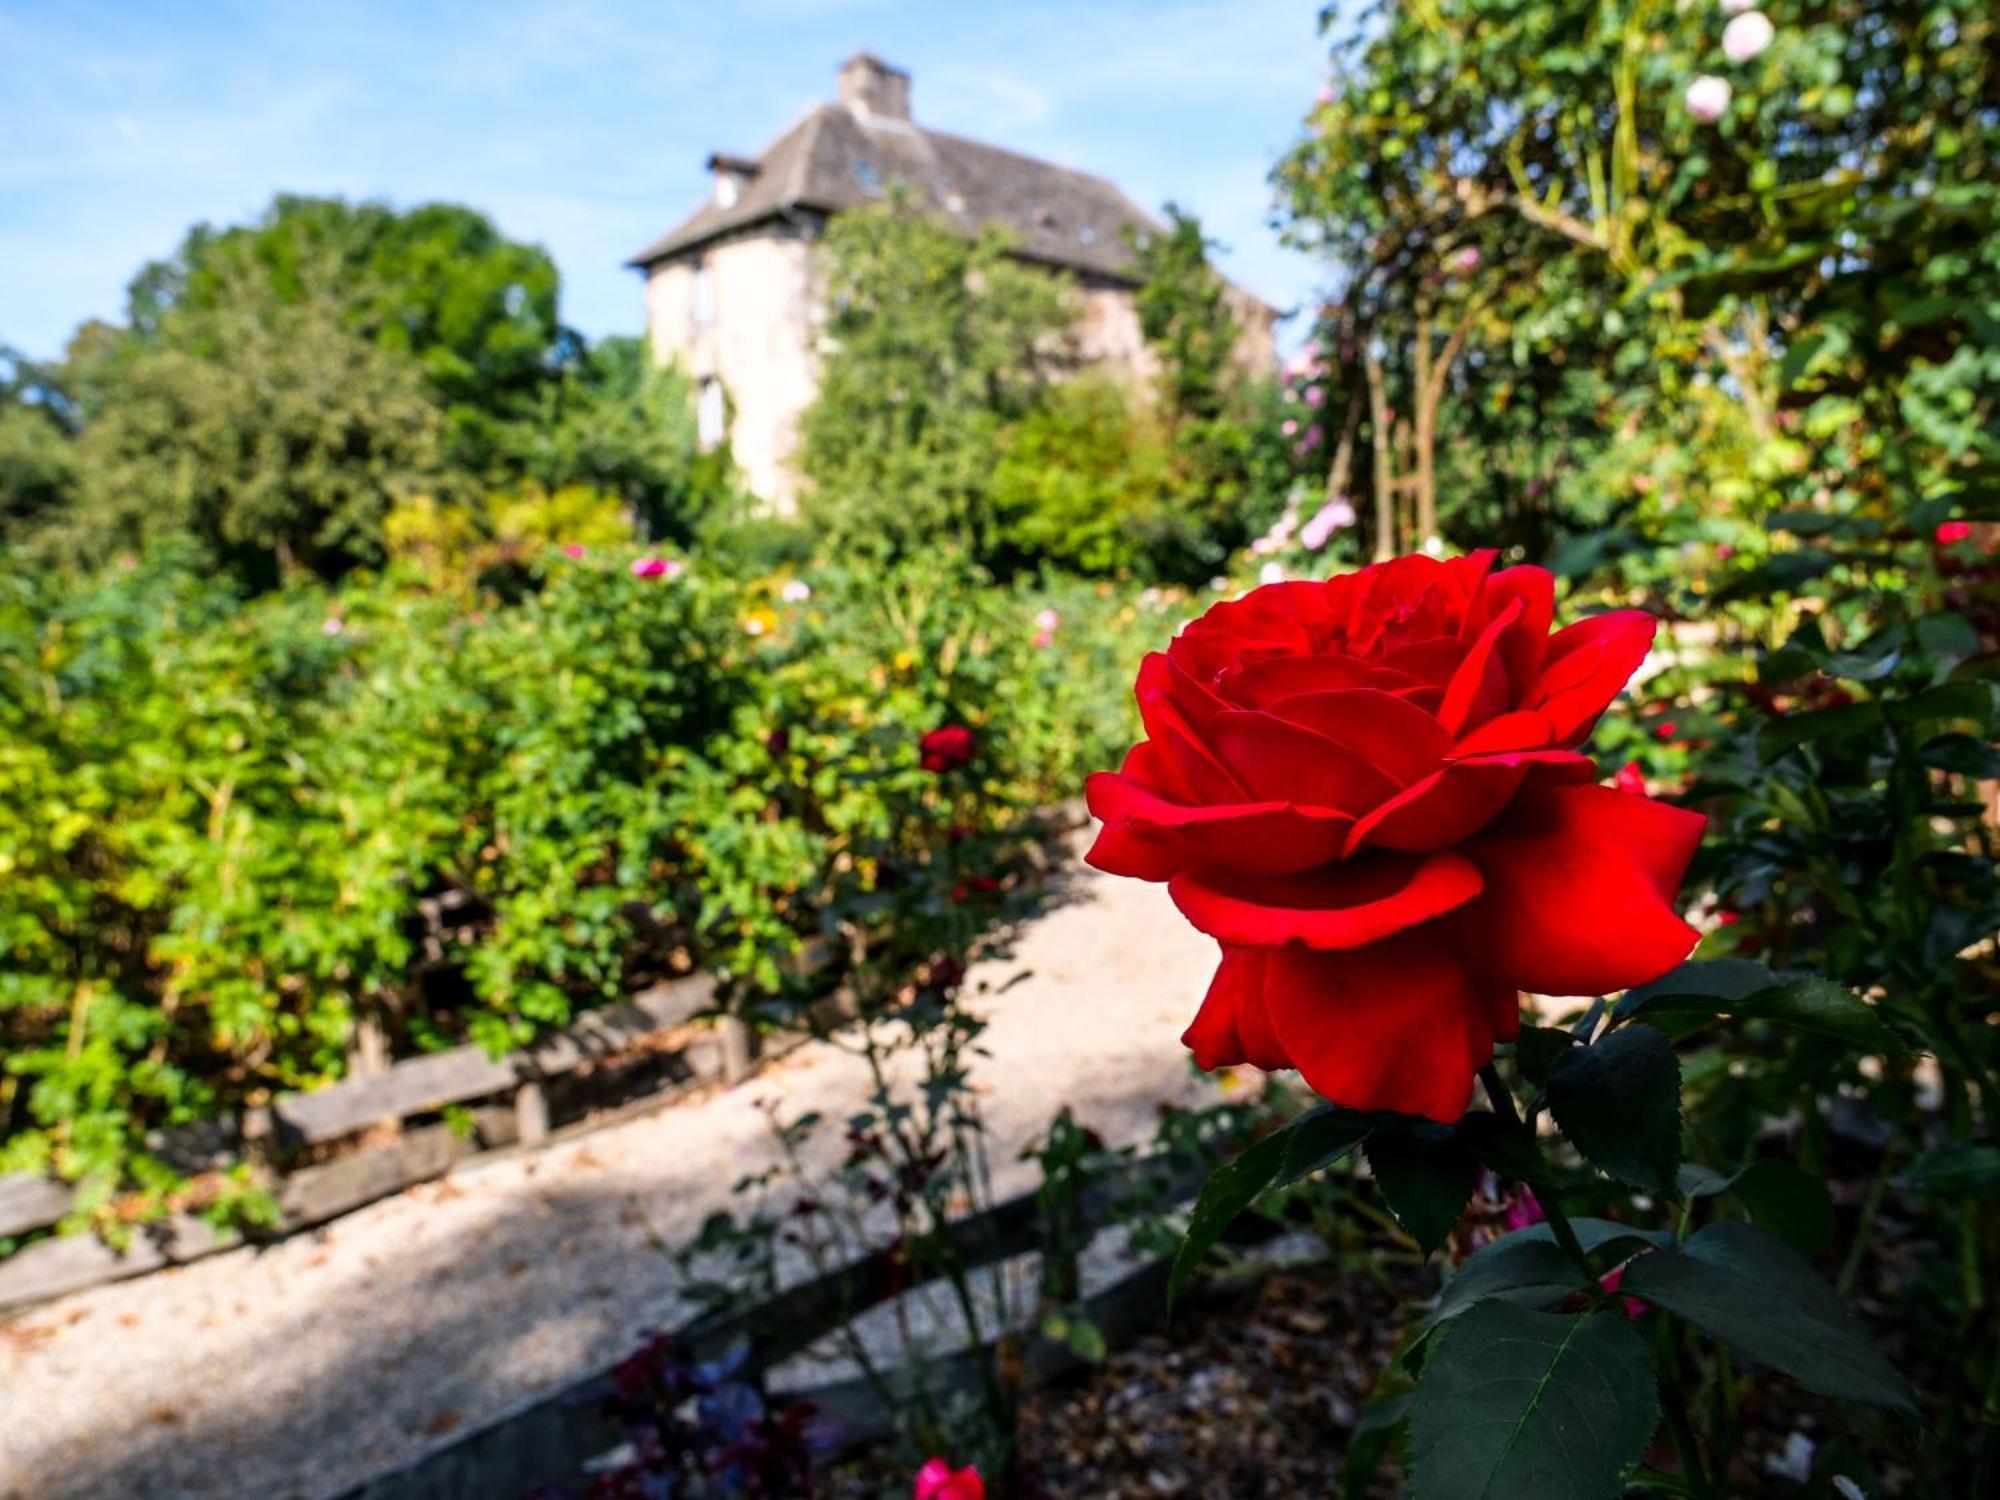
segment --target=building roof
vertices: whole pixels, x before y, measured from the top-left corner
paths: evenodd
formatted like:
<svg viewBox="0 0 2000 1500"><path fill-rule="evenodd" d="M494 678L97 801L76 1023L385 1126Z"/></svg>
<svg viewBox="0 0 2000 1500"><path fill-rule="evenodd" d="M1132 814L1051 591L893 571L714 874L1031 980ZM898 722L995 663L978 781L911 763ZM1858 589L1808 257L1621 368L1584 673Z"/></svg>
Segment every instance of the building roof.
<svg viewBox="0 0 2000 1500"><path fill-rule="evenodd" d="M1157 232L1161 226L1111 183L1100 177L842 103L816 105L752 162L720 153L710 159L713 170L733 174L738 187L733 203L713 195L680 224L627 262L640 269L696 248L720 236L795 212L830 214L880 201L893 180L904 184L920 207L972 234L994 225L1009 231L1018 255L1073 271L1133 281L1134 259L1126 232Z"/></svg>

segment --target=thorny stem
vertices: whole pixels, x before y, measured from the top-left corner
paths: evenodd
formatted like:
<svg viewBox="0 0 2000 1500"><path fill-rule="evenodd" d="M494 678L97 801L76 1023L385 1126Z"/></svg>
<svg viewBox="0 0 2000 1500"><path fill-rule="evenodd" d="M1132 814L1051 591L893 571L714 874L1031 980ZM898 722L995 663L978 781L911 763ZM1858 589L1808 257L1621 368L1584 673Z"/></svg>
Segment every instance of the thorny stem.
<svg viewBox="0 0 2000 1500"><path fill-rule="evenodd" d="M1556 1199L1552 1188L1546 1188L1536 1197L1556 1242L1589 1279L1594 1280L1595 1274L1569 1220ZM1489 1062L1480 1070L1479 1077L1496 1114L1520 1135L1530 1150L1538 1150L1532 1127L1523 1121L1495 1065Z"/></svg>

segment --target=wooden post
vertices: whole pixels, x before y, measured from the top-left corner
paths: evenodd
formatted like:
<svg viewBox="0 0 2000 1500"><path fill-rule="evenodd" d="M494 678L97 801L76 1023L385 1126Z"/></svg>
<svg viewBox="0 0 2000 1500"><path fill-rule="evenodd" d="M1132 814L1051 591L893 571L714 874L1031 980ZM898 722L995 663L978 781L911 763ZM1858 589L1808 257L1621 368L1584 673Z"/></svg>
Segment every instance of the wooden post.
<svg viewBox="0 0 2000 1500"><path fill-rule="evenodd" d="M540 1081L531 1078L522 1083L513 1100L518 1143L522 1145L537 1145L548 1137L550 1125L549 1110L545 1091Z"/></svg>
<svg viewBox="0 0 2000 1500"><path fill-rule="evenodd" d="M755 1056L754 1036L748 1023L738 1016L730 1015L722 1018L718 1027L722 1048L723 1076L726 1083L735 1084L749 1076Z"/></svg>

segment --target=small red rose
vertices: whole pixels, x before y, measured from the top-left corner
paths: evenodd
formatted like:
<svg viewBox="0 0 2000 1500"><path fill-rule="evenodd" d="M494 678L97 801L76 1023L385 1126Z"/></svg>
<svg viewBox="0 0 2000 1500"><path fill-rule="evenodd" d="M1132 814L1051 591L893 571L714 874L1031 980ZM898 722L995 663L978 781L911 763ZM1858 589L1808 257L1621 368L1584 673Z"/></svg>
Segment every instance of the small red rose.
<svg viewBox="0 0 2000 1500"><path fill-rule="evenodd" d="M926 733L919 742L922 769L938 775L961 768L972 761L976 746L976 736L971 729L963 725L949 724Z"/></svg>
<svg viewBox="0 0 2000 1500"><path fill-rule="evenodd" d="M924 1464L915 1477L913 1500L985 1500L985 1487L978 1469L971 1465L954 1471L944 1458L933 1457Z"/></svg>
<svg viewBox="0 0 2000 1500"><path fill-rule="evenodd" d="M1935 532L1936 542L1942 546L1949 546L1969 539L1972 533L1971 523L1963 521L1948 521L1937 525Z"/></svg>
<svg viewBox="0 0 2000 1500"><path fill-rule="evenodd" d="M1091 776L1087 801L1104 826L1088 857L1101 870L1164 883L1184 916L1221 944L1222 962L1185 1040L1201 1067L1297 1068L1315 1091L1340 1104L1454 1121L1464 1113L1476 1071L1519 1029L1519 992L1593 996L1648 981L1683 960L1698 939L1673 904L1705 820L1646 797L1599 785L1597 766L1577 749L1648 652L1656 622L1630 609L1590 617L1552 634L1553 577L1535 566L1493 572L1491 552L1446 562L1415 555L1324 581L1275 583L1213 608L1141 665L1136 692L1146 735L1117 772Z"/></svg>

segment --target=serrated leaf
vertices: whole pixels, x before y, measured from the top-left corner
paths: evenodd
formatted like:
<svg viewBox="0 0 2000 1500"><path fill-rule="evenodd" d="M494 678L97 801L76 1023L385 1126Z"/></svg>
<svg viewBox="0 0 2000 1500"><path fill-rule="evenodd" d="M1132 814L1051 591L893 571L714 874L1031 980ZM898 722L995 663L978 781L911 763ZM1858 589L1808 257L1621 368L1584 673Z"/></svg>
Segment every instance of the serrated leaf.
<svg viewBox="0 0 2000 1500"><path fill-rule="evenodd" d="M1463 1314L1479 1302L1498 1298L1518 1305L1539 1309L1550 1307L1590 1285L1580 1269L1546 1232L1538 1235L1525 1230L1507 1235L1485 1246L1466 1259L1445 1286L1425 1325L1437 1326Z"/></svg>
<svg viewBox="0 0 2000 1500"><path fill-rule="evenodd" d="M1456 1320L1428 1362L1411 1408L1408 1439L1413 1493L1421 1500L1598 1500L1618 1492L1619 1479L1640 1459L1657 1420L1657 1392L1647 1347L1621 1314L1557 1316L1487 1300Z"/></svg>
<svg viewBox="0 0 2000 1500"><path fill-rule="evenodd" d="M1364 1154L1394 1216L1428 1256L1443 1243L1477 1185L1478 1161L1453 1127L1426 1121L1397 1120L1383 1124L1367 1140Z"/></svg>
<svg viewBox="0 0 2000 1500"><path fill-rule="evenodd" d="M1523 1076L1531 1083L1538 1087L1545 1083L1548 1071L1555 1061L1575 1044L1577 1039L1564 1030L1523 1024L1516 1044L1516 1062Z"/></svg>
<svg viewBox="0 0 2000 1500"><path fill-rule="evenodd" d="M1774 1159L1758 1159L1727 1178L1702 1166L1683 1165L1678 1181L1682 1192L1691 1197L1734 1195L1758 1225L1776 1235L1799 1254L1814 1259L1830 1252L1836 1231L1832 1202L1824 1183L1792 1164Z"/></svg>
<svg viewBox="0 0 2000 1500"><path fill-rule="evenodd" d="M1517 1123L1503 1119L1488 1111L1476 1111L1467 1114L1456 1126L1458 1135L1479 1164L1510 1181L1538 1184L1548 1180L1547 1164L1533 1138Z"/></svg>
<svg viewBox="0 0 2000 1500"><path fill-rule="evenodd" d="M1739 998L1720 1001L1712 997L1660 996L1647 1000L1647 1012L1658 1015L1727 1013L1741 1020L1761 1020L1876 1051L1899 1052L1905 1049L1871 1004L1841 986L1819 979L1805 979L1786 982Z"/></svg>
<svg viewBox="0 0 2000 1500"><path fill-rule="evenodd" d="M1774 1236L1748 1223L1719 1223L1705 1227L1680 1246L1642 1255L1627 1265L1620 1290L1652 1302L1725 1343L1744 1358L1775 1368L1822 1394L1917 1412L1911 1389L1871 1341L1857 1319L1811 1265Z"/></svg>
<svg viewBox="0 0 2000 1500"><path fill-rule="evenodd" d="M1211 1174L1199 1194L1169 1277L1168 1308L1177 1300L1190 1274L1239 1214L1283 1173L1292 1173L1285 1181L1295 1181L1358 1146L1373 1125L1373 1118L1329 1104L1314 1109L1259 1140Z"/></svg>
<svg viewBox="0 0 2000 1500"><path fill-rule="evenodd" d="M1763 964L1740 957L1687 961L1652 982L1627 990L1613 1009L1614 1020L1626 1020L1657 998L1665 996L1735 1000L1778 984L1777 977Z"/></svg>
<svg viewBox="0 0 2000 1500"><path fill-rule="evenodd" d="M1638 1187L1660 1194L1672 1193L1680 1157L1679 1061L1668 1038L1654 1027L1639 1022L1614 1031L1589 1046L1573 1049L1551 1068L1546 1092L1552 1116L1567 1138L1591 1162L1609 1174Z"/></svg>

